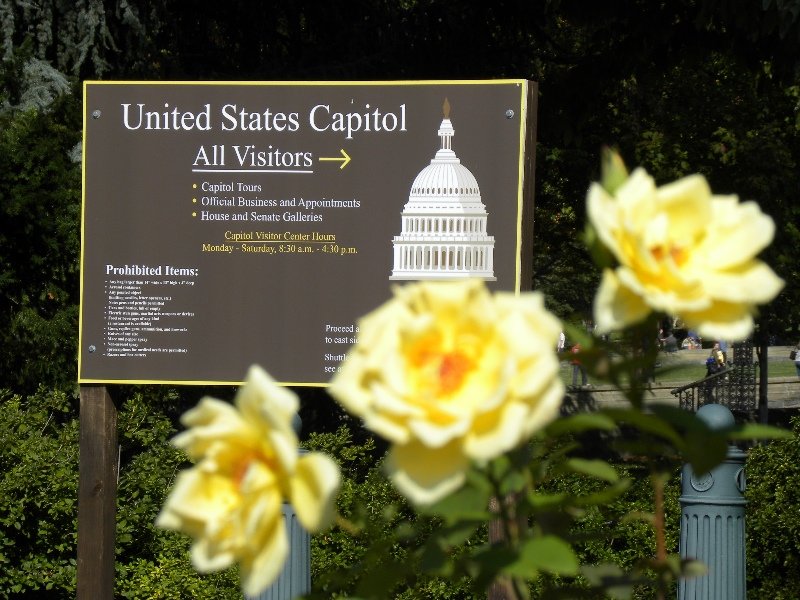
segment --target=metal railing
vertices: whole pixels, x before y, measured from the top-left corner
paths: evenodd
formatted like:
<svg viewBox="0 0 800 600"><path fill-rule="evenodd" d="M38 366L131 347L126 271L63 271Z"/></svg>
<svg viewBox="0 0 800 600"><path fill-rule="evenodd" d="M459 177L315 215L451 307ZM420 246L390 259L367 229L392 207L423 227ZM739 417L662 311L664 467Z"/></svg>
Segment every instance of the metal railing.
<svg viewBox="0 0 800 600"><path fill-rule="evenodd" d="M695 411L705 404L716 403L728 407L731 411L753 413L757 410L757 400L756 377L758 363L753 361L753 349L751 341L745 341L734 345L732 365L720 372L671 390L672 394L678 398L680 407L687 410Z"/></svg>
<svg viewBox="0 0 800 600"><path fill-rule="evenodd" d="M671 390L672 394L678 398L680 407L687 410L695 411L705 404L716 403L728 407L731 411L744 412L754 412L757 408L757 401L755 381L756 364L749 367L735 366L724 370L720 372Z"/></svg>

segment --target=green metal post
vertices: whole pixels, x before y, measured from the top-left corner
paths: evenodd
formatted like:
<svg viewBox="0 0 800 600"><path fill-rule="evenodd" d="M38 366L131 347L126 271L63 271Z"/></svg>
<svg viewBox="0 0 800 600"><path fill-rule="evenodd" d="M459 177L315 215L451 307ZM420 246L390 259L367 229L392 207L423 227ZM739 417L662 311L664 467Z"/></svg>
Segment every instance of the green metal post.
<svg viewBox="0 0 800 600"><path fill-rule="evenodd" d="M308 593L311 588L310 565L310 535L302 526L297 519L294 509L290 503L284 503L282 507L284 521L289 543L289 555L277 580L268 588L257 596L249 598L249 600L292 600ZM292 424L299 438L301 426L301 420L296 414ZM305 454L306 450L301 449L300 454Z"/></svg>
<svg viewBox="0 0 800 600"><path fill-rule="evenodd" d="M733 446L729 446L726 460L708 473L700 475L694 473L689 464L684 465L682 475L680 554L682 558L698 559L706 565L708 572L704 576L680 580L678 588L678 600L746 600L745 571L745 480L744 465L746 453ZM698 410L697 416L703 420L714 430L719 430L734 424L734 417L728 408L717 404L706 404Z"/></svg>

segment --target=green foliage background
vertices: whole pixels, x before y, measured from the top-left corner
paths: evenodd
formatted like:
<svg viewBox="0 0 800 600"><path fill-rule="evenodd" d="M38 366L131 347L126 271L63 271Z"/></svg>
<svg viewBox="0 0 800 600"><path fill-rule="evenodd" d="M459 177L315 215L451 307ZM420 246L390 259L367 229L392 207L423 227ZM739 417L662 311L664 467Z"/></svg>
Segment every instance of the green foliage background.
<svg viewBox="0 0 800 600"><path fill-rule="evenodd" d="M453 3L440 0L398 0L325 3L97 0L78 2L9 0L0 4L0 386L0 541L0 598L74 597L75 585L78 405L76 385L77 328L79 293L81 188L81 81L87 79L195 79L199 80L396 79L525 77L540 82L536 180L534 287L545 292L549 306L558 316L575 321L587 317L598 277L581 242L586 185L598 175L600 146L615 143L629 164L645 166L660 183L698 170L708 177L715 191L756 199L777 223L776 240L765 257L788 283L784 293L762 313L761 330L797 338L800 306L796 250L800 245L800 168L799 1L627 0L610 3L539 2ZM124 598L239 597L236 572L199 577L189 565L186 538L154 529L153 520L183 457L166 442L178 430L177 417L205 392L230 399L233 389L118 388L113 391L119 410L120 471L117 540L117 595ZM347 473L340 510L366 527L361 539L337 529L313 538L313 572L320 598L343 585L337 572L380 573L382 566L369 548L391 544L391 535L412 517L375 469L385 450L318 390L300 390L309 447L330 450ZM748 579L752 598L799 598L797 553L798 445L793 441L759 446L750 452ZM618 519L634 505L647 511L643 484L605 512L589 512L579 523L586 531L609 530L614 537L578 545L583 560L610 560L625 565L653 551L644 526ZM462 598L468 588L422 578L417 583L425 598ZM388 547L396 558L409 557L411 546ZM676 516L676 479L672 480L669 515ZM557 485L582 487L586 481L564 479ZM645 479L621 464L637 483ZM433 525L415 524L423 534Z"/></svg>
<svg viewBox="0 0 800 600"><path fill-rule="evenodd" d="M800 597L800 440L800 418L794 416L791 427L796 435L794 439L778 441L751 449L747 463L747 490L745 495L748 502L746 517L747 537L747 555L748 597L758 600L787 600Z"/></svg>
<svg viewBox="0 0 800 600"><path fill-rule="evenodd" d="M0 598L74 598L78 465L78 421L75 401L67 393L42 390L26 397L5 393L0 402ZM123 598L241 598L236 570L202 576L193 571L188 558L188 538L154 528L153 523L177 470L185 465L185 457L166 442L176 429L157 399L135 392L126 400L118 416L122 463L118 499L116 596ZM338 504L339 513L363 529L356 535L339 527L312 537L313 598L346 597L362 586L385 584L397 562L416 561L414 550L430 536L436 523L432 518L416 518L380 472L381 451L373 439L343 423L334 431L310 434L304 445L309 449L327 452L341 465L344 481ZM796 599L800 582L795 574L799 543L800 445L796 439L754 447L748 457L748 589L752 598ZM654 553L653 531L644 521L625 517L633 511L647 514L653 511L650 485L640 467L615 458L617 473L632 480L630 490L607 506L590 508L578 517L570 531L581 563L611 562L627 568ZM472 599L467 581L460 586L419 574L411 588L405 582L393 598ZM599 482L572 474L554 477L541 492L583 495L600 490ZM677 552L680 508L678 503L679 481L676 473L667 486L666 508L669 551ZM592 455L608 455L603 439L583 445ZM652 592L642 587L633 598L652 598ZM534 591L553 582L551 577L534 584ZM465 543L484 543L485 531ZM800 420L794 420L794 430L800 434ZM410 527L420 532L412 537Z"/></svg>

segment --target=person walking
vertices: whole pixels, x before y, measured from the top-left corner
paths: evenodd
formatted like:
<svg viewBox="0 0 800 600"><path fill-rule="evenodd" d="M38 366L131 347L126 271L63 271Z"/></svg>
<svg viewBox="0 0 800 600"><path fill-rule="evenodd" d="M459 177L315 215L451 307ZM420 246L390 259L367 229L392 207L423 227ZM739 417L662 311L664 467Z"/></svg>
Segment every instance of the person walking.
<svg viewBox="0 0 800 600"><path fill-rule="evenodd" d="M800 377L800 342L799 342L792 351L794 355L793 358L795 365L798 377Z"/></svg>
<svg viewBox="0 0 800 600"><path fill-rule="evenodd" d="M707 370L706 373L706 380L703 387L705 403L712 403L715 401L714 396L714 391L718 382L718 378L711 376L718 374L722 368L713 349L710 356L706 360L705 365Z"/></svg>
<svg viewBox="0 0 800 600"><path fill-rule="evenodd" d="M728 342L724 340L719 340L719 348L722 354L723 358L723 362L727 367L728 363L728 357L727 353L728 349Z"/></svg>
<svg viewBox="0 0 800 600"><path fill-rule="evenodd" d="M725 356L722 351L719 342L716 342L713 347L710 354L710 358L714 359L716 363L718 371L724 369L726 366Z"/></svg>
<svg viewBox="0 0 800 600"><path fill-rule="evenodd" d="M572 386L573 388L577 387L578 374L580 373L581 379L581 387L586 387L588 383L588 376L585 368L577 357L576 355L571 361L572 369ZM571 353L577 355L581 350L580 344L575 344L571 349Z"/></svg>

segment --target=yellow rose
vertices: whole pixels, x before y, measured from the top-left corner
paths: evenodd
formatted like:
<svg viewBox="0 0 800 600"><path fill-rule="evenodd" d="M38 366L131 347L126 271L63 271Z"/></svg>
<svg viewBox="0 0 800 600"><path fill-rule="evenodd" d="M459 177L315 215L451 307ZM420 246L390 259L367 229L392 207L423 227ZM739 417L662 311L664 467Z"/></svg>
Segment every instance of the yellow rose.
<svg viewBox="0 0 800 600"><path fill-rule="evenodd" d="M481 281L415 283L395 289L395 297L359 322L360 338L331 382L330 393L348 410L364 419L365 425L392 443L387 463L391 479L403 494L417 504L431 504L461 486L470 462L489 460L520 444L557 416L564 392L555 351L561 324L544 309L542 296L537 293L491 295Z"/></svg>
<svg viewBox="0 0 800 600"><path fill-rule="evenodd" d="M739 202L738 197L713 195L704 176L694 174L659 188L643 169L637 169L610 195L599 183L592 184L587 197L587 208L590 221L603 244L612 252L619 264L616 269L605 269L594 304L595 321L600 332L619 330L643 319L654 310L681 317L687 326L710 338L736 340L745 338L752 331L755 306L773 300L784 284L768 266L754 257L774 238L774 222L753 202Z"/></svg>
<svg viewBox="0 0 800 600"><path fill-rule="evenodd" d="M157 526L184 532L195 539L191 553L194 566L201 572L224 569L236 562L240 563L243 588L247 595L257 595L280 574L288 552L288 541L282 514L282 502L291 502L301 524L311 532L328 526L333 517L335 496L340 480L338 468L330 458L317 452L298 456L298 441L291 424L298 407L297 397L291 392L278 386L261 368L251 367L245 384L236 395L235 406L212 398L205 398L194 408L183 415L182 422L189 429L173 438L174 445L185 450L196 466L179 474L172 491L157 520Z"/></svg>

